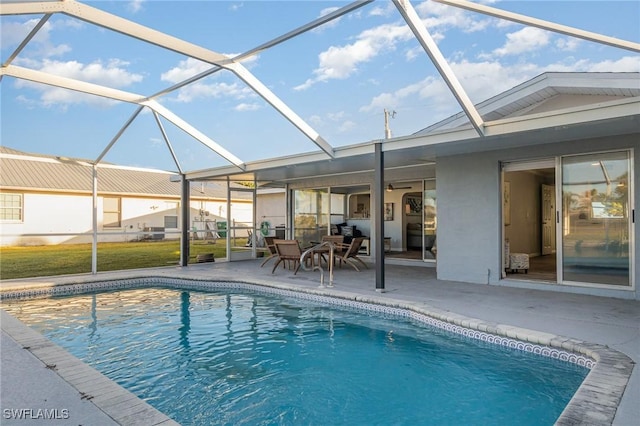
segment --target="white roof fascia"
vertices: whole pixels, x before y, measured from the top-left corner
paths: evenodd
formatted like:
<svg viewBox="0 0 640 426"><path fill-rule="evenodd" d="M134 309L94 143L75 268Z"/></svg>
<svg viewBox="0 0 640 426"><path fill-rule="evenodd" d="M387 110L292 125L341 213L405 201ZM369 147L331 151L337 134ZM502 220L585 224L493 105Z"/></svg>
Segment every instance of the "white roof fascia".
<svg viewBox="0 0 640 426"><path fill-rule="evenodd" d="M447 62L414 9L409 0L393 0L393 2L421 45L432 61L438 71L441 75L473 125L479 135L483 136L483 120L458 80Z"/></svg>
<svg viewBox="0 0 640 426"><path fill-rule="evenodd" d="M268 159L258 160L246 163L244 171L248 173L269 169L288 167L295 167L299 165L311 163L319 163L335 159L348 158L366 154L374 154L374 144L370 142L366 142L344 147L339 147L335 149L333 159L329 159L321 152L312 152ZM192 171L186 173L186 179L191 180L204 179L213 177L232 176L238 173L238 170L228 166L223 166L214 168Z"/></svg>
<svg viewBox="0 0 640 426"><path fill-rule="evenodd" d="M638 117L640 109L640 97L630 98L570 108L552 112L548 112L493 121L485 123L485 138L492 137L506 136L523 132L594 122L603 120ZM389 152L411 148L444 146L453 142L477 141L481 139L473 127L449 129L423 135L415 135L384 140L382 147L385 152ZM246 164L246 171L253 173L265 170L282 167L295 167L296 165L315 162L332 161L315 153L291 156L286 158L278 158L253 162ZM187 179L193 180L237 175L237 170L227 166L218 168L203 170L187 173ZM374 146L379 140L352 146L340 147L336 152L336 158L342 158L374 152ZM303 179L298 176L297 180Z"/></svg>
<svg viewBox="0 0 640 426"><path fill-rule="evenodd" d="M445 4L492 16L559 33L620 48L640 53L640 44L595 33L526 16L463 0L433 0L439 3Z"/></svg>
<svg viewBox="0 0 640 426"><path fill-rule="evenodd" d="M496 120L485 123L485 137L503 136L527 131L544 129L598 121L628 117L638 117L640 113L640 97L633 97L624 99L575 107L554 111ZM463 128L449 129L421 135L414 135L405 139L407 140L391 141L394 149L441 144L478 138L473 133L473 128Z"/></svg>
<svg viewBox="0 0 640 426"><path fill-rule="evenodd" d="M561 126L569 126L574 124L629 117L640 116L640 96L636 97L586 105L548 112L515 117L487 122L487 136L493 136L517 132Z"/></svg>
<svg viewBox="0 0 640 426"><path fill-rule="evenodd" d="M476 107L481 114L490 113L512 103L547 89L556 92L563 88L581 88L588 89L607 88L640 90L640 73L580 73L546 72L532 79L480 103ZM418 131L415 135L427 134L426 130L431 128L430 132L437 131L444 126L448 128L463 126L468 124L466 117L461 112Z"/></svg>

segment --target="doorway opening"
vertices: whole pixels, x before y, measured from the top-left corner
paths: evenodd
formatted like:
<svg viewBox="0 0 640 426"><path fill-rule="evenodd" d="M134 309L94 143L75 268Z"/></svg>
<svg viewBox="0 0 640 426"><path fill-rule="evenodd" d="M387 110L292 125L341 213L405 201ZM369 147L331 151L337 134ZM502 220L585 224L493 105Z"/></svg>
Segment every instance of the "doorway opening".
<svg viewBox="0 0 640 426"><path fill-rule="evenodd" d="M557 282L557 263L556 234L557 230L556 211L556 185L555 160L551 159L542 161L505 164L503 179L503 205L504 266L505 278Z"/></svg>

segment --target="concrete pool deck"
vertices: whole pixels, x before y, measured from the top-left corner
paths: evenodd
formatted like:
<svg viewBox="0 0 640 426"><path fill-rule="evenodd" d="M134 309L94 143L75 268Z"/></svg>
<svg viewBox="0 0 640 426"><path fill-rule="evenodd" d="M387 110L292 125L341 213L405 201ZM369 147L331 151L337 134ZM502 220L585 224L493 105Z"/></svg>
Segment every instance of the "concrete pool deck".
<svg viewBox="0 0 640 426"><path fill-rule="evenodd" d="M199 280L240 281L364 300L371 300L428 311L448 320L475 327L516 335L522 333L541 342L552 340L568 347L579 346L602 357L591 374L598 381L584 384L573 413L564 413L563 424L594 424L635 425L640 417L640 372L632 365L640 360L640 302L583 295L436 280L434 269L418 266L386 265L386 288L384 292L375 291L375 272L371 269L357 272L348 266L336 269L334 289L319 289L319 272L301 271L295 276L292 271L280 268L272 276L270 263L260 269L261 259L253 261L205 263L182 268L176 267L40 279L4 281L0 283L0 292L18 291L69 284L148 277L161 277ZM171 424L170 420L135 398L85 365L63 355L64 351L3 312L2 325L1 405L4 424L43 424L41 420L23 420L7 419L5 410L25 408L37 409L52 408L69 410L69 419L55 420L57 424ZM43 354L36 349L39 344L50 349ZM45 405L44 401L56 401L54 405ZM57 368L46 368L54 363ZM84 423L79 418L92 420Z"/></svg>

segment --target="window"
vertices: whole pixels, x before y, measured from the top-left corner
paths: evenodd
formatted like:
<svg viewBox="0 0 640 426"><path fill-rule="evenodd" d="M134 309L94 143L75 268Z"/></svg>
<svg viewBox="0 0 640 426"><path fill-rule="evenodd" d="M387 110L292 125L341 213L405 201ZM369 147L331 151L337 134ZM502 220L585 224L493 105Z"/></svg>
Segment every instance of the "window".
<svg viewBox="0 0 640 426"><path fill-rule="evenodd" d="M22 221L23 203L23 199L22 194L10 194L4 193L0 195L0 220L5 221Z"/></svg>
<svg viewBox="0 0 640 426"><path fill-rule="evenodd" d="M178 216L173 215L171 216L164 216L164 225L165 229L168 228L178 228Z"/></svg>
<svg viewBox="0 0 640 426"><path fill-rule="evenodd" d="M121 199L117 197L103 197L103 228L117 228L121 226Z"/></svg>

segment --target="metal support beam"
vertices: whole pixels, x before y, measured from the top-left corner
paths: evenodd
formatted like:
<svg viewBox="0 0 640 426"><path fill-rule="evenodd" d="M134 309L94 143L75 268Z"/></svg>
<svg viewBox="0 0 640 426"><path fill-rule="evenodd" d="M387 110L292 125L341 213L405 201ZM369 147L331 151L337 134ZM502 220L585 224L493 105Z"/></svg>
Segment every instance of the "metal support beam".
<svg viewBox="0 0 640 426"><path fill-rule="evenodd" d="M177 156L168 137L160 119L158 114L154 110L153 114L160 131L167 146L170 152L176 166L180 174L185 174L181 166Z"/></svg>
<svg viewBox="0 0 640 426"><path fill-rule="evenodd" d="M409 0L392 0L396 7L435 66L474 127L480 136L484 136L484 126L482 118L454 74L448 63L442 54L414 9Z"/></svg>
<svg viewBox="0 0 640 426"><path fill-rule="evenodd" d="M272 92L258 79L239 63L235 63L225 67L234 73L251 88L256 93L262 97L266 102L279 112L323 151L333 159L335 156L333 147L329 144L307 123Z"/></svg>
<svg viewBox="0 0 640 426"><path fill-rule="evenodd" d="M96 164L101 162L104 157L125 131L135 119L143 109L145 107L140 106L126 122L112 139L95 161Z"/></svg>
<svg viewBox="0 0 640 426"><path fill-rule="evenodd" d="M384 181L384 153L382 149L382 142L377 142L375 145L374 187L373 188L375 211L373 216L374 222L375 237L373 246L374 250L375 265L376 287L376 291L384 292L385 286L385 264L384 241L384 196L385 192Z"/></svg>
<svg viewBox="0 0 640 426"><path fill-rule="evenodd" d="M182 221L181 226L181 233L180 266L187 267L190 255L189 233L190 227L190 183L186 178L184 174L181 174L181 217Z"/></svg>
<svg viewBox="0 0 640 426"><path fill-rule="evenodd" d="M302 132L330 157L334 158L334 150L316 131L281 100L265 85L245 68L241 63L230 57L128 20L82 3L71 0L54 2L43 2L22 4L17 7L3 7L2 14L9 14L18 12L27 13L63 13L76 18L123 34L166 49L230 70ZM339 11L343 14L362 6L368 2L357 3ZM335 13L323 19L317 20L316 26L335 18L340 15ZM237 166L243 168L242 163L222 154L221 155Z"/></svg>
<svg viewBox="0 0 640 426"><path fill-rule="evenodd" d="M97 260L98 238L98 210L97 212L98 205L97 198L98 178L97 165L93 163L92 168L92 252L91 273L95 275L97 272Z"/></svg>
<svg viewBox="0 0 640 426"><path fill-rule="evenodd" d="M26 46L33 38L49 19L53 15L49 14L45 14L39 21L25 38L10 56L6 60L2 65L3 67L8 65L12 63L13 61L18 55Z"/></svg>

